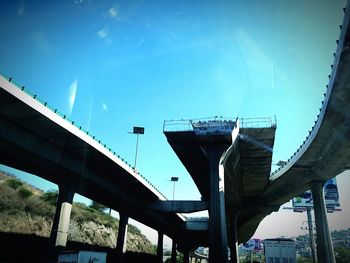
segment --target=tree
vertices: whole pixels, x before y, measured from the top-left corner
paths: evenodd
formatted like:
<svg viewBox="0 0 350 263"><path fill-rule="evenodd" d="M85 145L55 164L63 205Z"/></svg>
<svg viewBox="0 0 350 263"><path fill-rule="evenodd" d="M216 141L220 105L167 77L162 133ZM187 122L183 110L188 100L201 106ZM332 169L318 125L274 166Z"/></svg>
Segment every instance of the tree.
<svg viewBox="0 0 350 263"><path fill-rule="evenodd" d="M56 206L58 198L58 191L56 190L50 190L46 192L41 196L41 198L42 200L51 205Z"/></svg>
<svg viewBox="0 0 350 263"><path fill-rule="evenodd" d="M350 249L345 247L336 247L335 250L336 258L336 262L339 263L346 263L350 262Z"/></svg>
<svg viewBox="0 0 350 263"><path fill-rule="evenodd" d="M177 252L176 257L176 262L181 263L184 261L184 257L182 253ZM166 259L165 263L167 263L171 262L171 258L167 258L169 259Z"/></svg>
<svg viewBox="0 0 350 263"><path fill-rule="evenodd" d="M102 212L106 209L109 207L106 207L106 206L95 201L92 201L91 205L89 207Z"/></svg>

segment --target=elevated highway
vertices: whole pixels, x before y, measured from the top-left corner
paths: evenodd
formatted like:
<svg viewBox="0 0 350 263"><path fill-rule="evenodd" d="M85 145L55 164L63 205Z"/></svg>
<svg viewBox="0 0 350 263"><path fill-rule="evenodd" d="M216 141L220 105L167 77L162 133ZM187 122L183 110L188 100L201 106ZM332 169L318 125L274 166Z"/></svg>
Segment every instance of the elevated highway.
<svg viewBox="0 0 350 263"><path fill-rule="evenodd" d="M336 52L334 54L334 60L329 77L329 81L320 112L308 136L302 144L283 166L276 171L270 174L272 151L267 150L273 147L274 141L275 125L266 126L261 128L247 127L239 127L239 120L232 130L232 137L215 134L208 135L206 140L192 128L173 130L165 128L164 133L169 143L195 182L204 200L215 202L220 206L220 194L224 191L224 200L221 208L226 212L223 216L219 211L212 219L217 223L227 224L215 231L221 231L221 236L227 236L229 245L236 241L236 233L239 241L244 242L252 236L262 219L273 211L277 211L281 205L287 202L292 198L309 189L313 192L314 202L318 201L320 205L315 205L315 213L317 218L322 218L316 226L318 232L319 262L334 262L334 257L329 246L329 236L324 210L324 202L321 190L325 181L336 176L345 170L350 169L349 161L350 157L350 32L349 23L350 15L349 1L346 9ZM212 148L207 145L208 140L214 140L221 159L217 159L215 172L219 178L219 183L224 181L224 188L217 185L212 184L213 171L211 163ZM211 236L213 240L212 248L216 246L217 237ZM210 200L213 194L219 196L216 201ZM220 170L222 165L224 171L221 179Z"/></svg>
<svg viewBox="0 0 350 263"><path fill-rule="evenodd" d="M284 203L305 190L312 188L316 199L320 183L350 168L348 162L350 155L350 50L349 8L347 7L329 82L328 87L319 116L305 141L290 159L278 170L271 174L271 161L276 125L272 122L267 125L255 127L236 121L229 136L201 136L191 130L173 131L164 131L170 144L193 178L203 198L199 205L200 209L209 208L211 219L215 213L216 221L208 220L200 220L200 224L188 221L174 207L180 203L166 208L166 198L144 178L110 149L88 133L47 105L8 78L0 77L0 163L40 176L57 184L60 190L60 200L57 209L52 234L58 244L64 244L67 233L67 222L63 220L64 215L70 215L69 205L72 201L74 193L78 193L91 199L104 204L120 212L123 218L131 217L176 240L182 240L182 248L211 245L212 251L219 250L218 255L223 257L225 244L230 246L238 240L243 242L251 237L261 220ZM226 258L218 259L212 257L210 262L227 262ZM184 210L181 204L179 210ZM213 196L213 187L216 192Z"/></svg>
<svg viewBox="0 0 350 263"><path fill-rule="evenodd" d="M275 211L280 207L266 204L264 200L257 197L270 185L269 176L271 171L272 153L275 137L276 125L268 118L241 120L219 119L211 120L172 121L164 123L164 132L169 143L195 182L202 196L202 200L211 204L217 202L217 206L210 206L209 211L210 215L209 226L219 228L214 231L221 234L217 237L210 236L210 238L201 240L201 246L210 246L213 252L212 246L217 245L222 236L227 236L227 242L222 243L223 247L230 246L236 243L238 234L241 242L250 238L255 229L243 227L244 223L256 215L257 211ZM217 216L213 215L214 209L218 209ZM226 130L222 131L222 127L227 127ZM218 193L216 199L214 193ZM217 178L218 182L213 182ZM226 258L221 260L225 262Z"/></svg>
<svg viewBox="0 0 350 263"><path fill-rule="evenodd" d="M157 230L160 235L166 234L175 240L186 240L186 220L184 216L175 212L163 212L168 210L165 197L147 180L136 171L119 156L105 145L66 117L60 114L22 87L15 83L13 79L0 76L0 163L41 177L58 185L60 198L55 217L52 235L53 246L65 246L68 231L70 208L74 194L77 193L103 204L119 212L121 216L121 222L127 222L127 218L131 217ZM63 213L67 213L63 217L59 215Z"/></svg>

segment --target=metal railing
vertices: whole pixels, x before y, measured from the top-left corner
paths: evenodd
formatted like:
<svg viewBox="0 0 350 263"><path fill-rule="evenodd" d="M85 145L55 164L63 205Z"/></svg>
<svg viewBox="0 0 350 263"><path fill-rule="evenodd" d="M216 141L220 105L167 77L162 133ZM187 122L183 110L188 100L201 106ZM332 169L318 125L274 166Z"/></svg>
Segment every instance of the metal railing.
<svg viewBox="0 0 350 263"><path fill-rule="evenodd" d="M219 116L216 116L212 117L201 118L191 119L171 120L165 120L163 126L163 131L166 132L187 131L193 131L193 127L192 123L199 123L197 122L209 123L210 121L235 122L236 118L225 117Z"/></svg>
<svg viewBox="0 0 350 263"><path fill-rule="evenodd" d="M239 123L241 128L269 128L276 127L276 118L275 116L273 120L271 117L261 117L257 118L241 118L239 119L240 123Z"/></svg>
<svg viewBox="0 0 350 263"><path fill-rule="evenodd" d="M237 122L237 118L233 118L218 116L203 118L192 119L170 120L165 120L163 126L163 131L168 132L193 131L193 127L192 123L199 123L197 122L209 123L210 121ZM276 117L273 118L269 117L261 117L257 118L239 118L239 128L276 128Z"/></svg>

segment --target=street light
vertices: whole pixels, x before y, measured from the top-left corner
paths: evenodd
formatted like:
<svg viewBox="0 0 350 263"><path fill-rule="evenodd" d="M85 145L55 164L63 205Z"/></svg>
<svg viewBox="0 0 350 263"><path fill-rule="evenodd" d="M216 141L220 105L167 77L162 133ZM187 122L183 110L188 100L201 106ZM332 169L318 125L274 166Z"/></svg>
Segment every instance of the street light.
<svg viewBox="0 0 350 263"><path fill-rule="evenodd" d="M175 193L175 182L177 182L179 178L180 177L171 177L171 181L174 182L173 187L173 199L174 201Z"/></svg>
<svg viewBox="0 0 350 263"><path fill-rule="evenodd" d="M137 136L136 149L135 157L134 168L135 172L136 170L137 154L138 150L138 144L139 136L140 134L144 134L144 127L133 127L133 132L128 132L134 134L138 135Z"/></svg>

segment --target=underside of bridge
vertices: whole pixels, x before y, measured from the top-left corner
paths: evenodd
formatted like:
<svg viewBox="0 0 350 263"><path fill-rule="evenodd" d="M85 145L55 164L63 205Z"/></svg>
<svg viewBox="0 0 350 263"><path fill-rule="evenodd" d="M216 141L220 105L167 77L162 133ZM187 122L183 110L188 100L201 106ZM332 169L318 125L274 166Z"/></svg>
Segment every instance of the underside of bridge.
<svg viewBox="0 0 350 263"><path fill-rule="evenodd" d="M221 157L221 163L215 164L219 167L222 163L224 174L224 200L226 215L226 220L228 244L235 242L234 222L237 222L238 238L240 242L244 242L252 236L260 221L256 219L256 223L243 224L253 218L264 210L268 214L274 211L264 208L264 200L258 198L268 185L272 159L272 151L275 137L276 125L271 121L265 121L260 125L261 120L257 120L250 123L251 127L234 128L238 133L236 137L228 136L219 136L215 133L208 135L211 140L215 140L216 145L221 145L225 144ZM203 142L203 136L192 129L185 130L167 131L165 127L164 133L170 145L193 179L202 196L202 200L210 202L211 193L210 172L211 174L209 154Z"/></svg>
<svg viewBox="0 0 350 263"><path fill-rule="evenodd" d="M238 241L243 242L251 237L261 220L266 216L294 197L309 189L314 188L315 184L321 185L328 180L349 169L350 147L349 131L350 123L350 84L349 64L350 58L350 10L348 1L343 22L336 52L334 54L334 60L329 77L329 82L325 91L322 106L313 126L305 140L290 158L277 170L270 174L272 152L276 125L261 127L241 125L238 136L231 142L224 164L225 205L225 209L228 245L235 240L234 225L236 215L237 221ZM169 143L193 179L202 195L203 200L210 200L210 162L196 133L191 129L165 130L164 131ZM325 237L327 231L322 229L326 224L317 223L318 227L318 247L327 247L331 237ZM332 249L321 249L317 251L319 260L327 257L321 252ZM335 262L331 260L324 262Z"/></svg>
<svg viewBox="0 0 350 263"><path fill-rule="evenodd" d="M43 102L37 101L36 96L30 95L5 78L0 77L0 163L38 176L58 185L60 191L69 188L67 192L77 193L107 206L147 225L179 241L183 240L184 230L184 219L181 215L174 213L169 213L150 208L150 204L156 201L166 201L165 197L158 191L144 178L118 156L94 137L80 127L74 125L74 122L67 120L66 116L59 116L55 110L50 108Z"/></svg>

